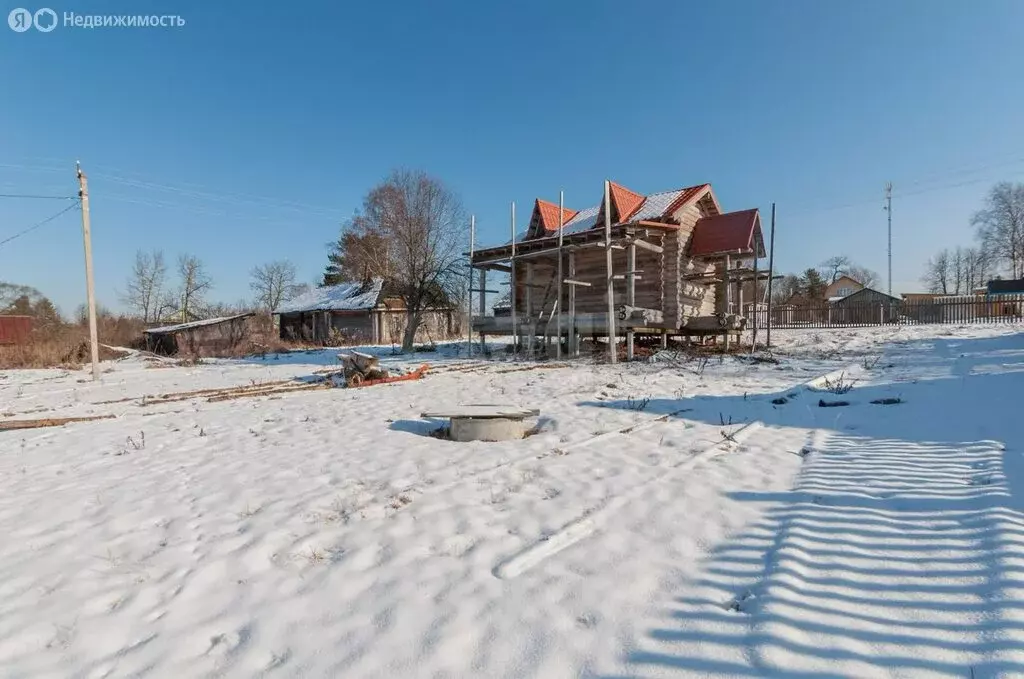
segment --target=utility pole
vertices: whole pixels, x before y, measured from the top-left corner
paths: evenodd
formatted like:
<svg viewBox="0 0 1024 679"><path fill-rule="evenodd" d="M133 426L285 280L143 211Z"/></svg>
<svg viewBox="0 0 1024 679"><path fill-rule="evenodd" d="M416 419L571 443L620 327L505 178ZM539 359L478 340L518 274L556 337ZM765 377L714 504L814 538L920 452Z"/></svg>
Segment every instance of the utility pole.
<svg viewBox="0 0 1024 679"><path fill-rule="evenodd" d="M887 181L886 188L886 205L884 209L887 211L888 229L888 293L891 298L892 294L892 183Z"/></svg>
<svg viewBox="0 0 1024 679"><path fill-rule="evenodd" d="M86 271L87 301L93 380L99 380L99 362L98 341L92 255L89 203L87 179L85 173L81 170L80 163L76 162L76 172L79 185L79 195L81 207Z"/></svg>

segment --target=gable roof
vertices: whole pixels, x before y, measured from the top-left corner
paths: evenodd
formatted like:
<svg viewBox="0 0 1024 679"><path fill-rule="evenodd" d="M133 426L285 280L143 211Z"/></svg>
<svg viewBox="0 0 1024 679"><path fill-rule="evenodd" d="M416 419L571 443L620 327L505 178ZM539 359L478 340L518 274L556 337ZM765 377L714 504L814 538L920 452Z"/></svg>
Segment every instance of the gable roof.
<svg viewBox="0 0 1024 679"><path fill-rule="evenodd" d="M609 191L612 205L614 210L613 215L616 223L626 222L646 200L645 196L636 193L620 185L613 182L609 182Z"/></svg>
<svg viewBox="0 0 1024 679"><path fill-rule="evenodd" d="M761 233L759 214L757 208L716 215L699 219L695 225L690 245L690 256L694 257L718 255L729 253L743 253L750 254L756 251L758 257L765 256L763 240Z"/></svg>
<svg viewBox="0 0 1024 679"><path fill-rule="evenodd" d="M383 278L375 278L365 282L350 282L315 288L278 307L273 313L298 313L310 311L325 311L368 310L377 306L384 286Z"/></svg>
<svg viewBox="0 0 1024 679"><path fill-rule="evenodd" d="M837 298L828 302L832 303L843 304L856 302L859 297L876 296L885 297L897 302L903 301L901 299L883 292L868 287L865 287L846 296Z"/></svg>
<svg viewBox="0 0 1024 679"><path fill-rule="evenodd" d="M552 202L543 200L538 198L535 202L534 212L540 227L545 232L557 232L559 225L559 206ZM577 213L577 211L562 207L562 224L568 223Z"/></svg>

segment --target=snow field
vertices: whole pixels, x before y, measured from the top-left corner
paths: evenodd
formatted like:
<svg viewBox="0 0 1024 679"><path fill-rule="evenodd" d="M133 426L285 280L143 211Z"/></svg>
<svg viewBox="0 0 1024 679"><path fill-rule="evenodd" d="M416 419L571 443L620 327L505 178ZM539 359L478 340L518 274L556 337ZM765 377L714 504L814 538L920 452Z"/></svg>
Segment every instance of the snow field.
<svg viewBox="0 0 1024 679"><path fill-rule="evenodd" d="M901 328L810 340L805 331L779 334L781 364L710 360L705 366L669 361L642 366L585 365L521 371L507 364L472 367L441 356L386 357L384 362L411 368L425 360L445 367L421 381L357 390L321 390L209 403L202 397L141 406L141 396L307 377L333 362L334 351L250 362L226 361L186 368L149 369L133 358L113 364L100 385L78 382L83 374L19 370L0 377L0 417L61 417L113 413L116 419L1 433L0 437L0 647L4 676L287 676L416 677L731 676L949 676L954 668L1010 677L1018 666L1020 539L1019 489L995 441L1006 441L1006 408L989 420L935 416L937 405L965 391L966 379L1005 380L1024 362L1004 330ZM429 436L441 423L420 421L420 411L467 402L495 402L541 408L537 434L519 442L459 444ZM835 369L856 381L849 408L817 409L819 394L798 386ZM874 407L867 400L898 393L906 404ZM866 367L887 342L886 369ZM981 401L989 386L963 395ZM770 401L793 393L785 406Z"/></svg>

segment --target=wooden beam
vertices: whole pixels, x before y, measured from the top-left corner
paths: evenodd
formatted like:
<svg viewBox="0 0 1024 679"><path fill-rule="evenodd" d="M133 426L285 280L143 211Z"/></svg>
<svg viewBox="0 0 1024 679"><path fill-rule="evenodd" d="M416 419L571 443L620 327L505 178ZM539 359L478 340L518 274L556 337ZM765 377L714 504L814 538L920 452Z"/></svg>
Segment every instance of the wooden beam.
<svg viewBox="0 0 1024 679"><path fill-rule="evenodd" d="M604 225L606 260L606 274L607 284L606 288L607 304L607 338L609 345L609 360L611 364L617 363L617 354L615 324L615 312L611 234L611 215L610 182L606 179L604 185Z"/></svg>
<svg viewBox="0 0 1024 679"><path fill-rule="evenodd" d="M635 307L635 282L638 277L636 274L636 245L635 241L630 244L628 251L628 271L624 276L628 278L627 297L627 304L631 307ZM627 330L627 360L631 362L634 358L634 332L631 328Z"/></svg>
<svg viewBox="0 0 1024 679"><path fill-rule="evenodd" d="M633 239L630 243L635 246L648 251L658 254L662 254L664 251L662 247L642 240L637 239Z"/></svg>
<svg viewBox="0 0 1024 679"><path fill-rule="evenodd" d="M556 333L557 337L556 354L556 359L561 359L562 322L561 324L562 311L561 306L562 296L563 274L562 270L563 260L563 254L562 249L563 245L564 209L564 191L560 191L559 202L559 221L557 265L557 298L556 307L558 311L558 315L556 321Z"/></svg>
<svg viewBox="0 0 1024 679"><path fill-rule="evenodd" d="M518 351L518 340L516 332L516 304L517 300L516 289L516 272L515 268L516 248L515 204L513 200L511 204L510 222L511 232L511 250L510 265L512 269L510 273L510 300L511 304L510 315L513 343L513 356L517 355Z"/></svg>
<svg viewBox="0 0 1024 679"><path fill-rule="evenodd" d="M496 263L490 263L488 264L480 265L479 268L483 268L491 270L498 271L506 273L511 273L512 270L510 266L505 265Z"/></svg>
<svg viewBox="0 0 1024 679"><path fill-rule="evenodd" d="M578 286L591 287L593 283L581 281L569 279L564 279L562 283L572 286Z"/></svg>
<svg viewBox="0 0 1024 679"><path fill-rule="evenodd" d="M534 266L532 262L525 263L526 270L525 313L527 319L532 319L533 315L532 290L535 286L533 280ZM534 331L532 329L528 331L530 336L528 340L529 344L527 351L527 356L532 357ZM526 322L532 323L530 320Z"/></svg>
<svg viewBox="0 0 1024 679"><path fill-rule="evenodd" d="M729 254L725 254L724 271L723 275L724 281L723 287L725 296L725 308L724 310L726 315L730 314L731 300L730 271L731 258ZM724 345L727 353L730 347L730 337L727 332L724 337Z"/></svg>
<svg viewBox="0 0 1024 679"><path fill-rule="evenodd" d="M475 245L475 215L471 215L470 224L470 239L469 259L470 265L469 274L467 278L467 356L471 358L473 349L472 326L472 296L474 291L472 277L472 262ZM374 340L378 345L381 341L382 331L379 331L380 322L382 315L378 313L377 322L374 323ZM486 290L481 285L481 295L486 294Z"/></svg>
<svg viewBox="0 0 1024 679"><path fill-rule="evenodd" d="M642 280L642 276L637 275L631 276L627 274L616 274L611 277L615 280Z"/></svg>
<svg viewBox="0 0 1024 679"><path fill-rule="evenodd" d="M569 297L569 334L570 338L569 345L569 351L571 356L578 357L579 353L579 348L577 340L576 309L576 285L583 282L571 280L575 275L576 271L575 252L569 252L568 257L568 273L569 277L566 281L570 286L568 291ZM590 283L584 283L584 286L589 287Z"/></svg>

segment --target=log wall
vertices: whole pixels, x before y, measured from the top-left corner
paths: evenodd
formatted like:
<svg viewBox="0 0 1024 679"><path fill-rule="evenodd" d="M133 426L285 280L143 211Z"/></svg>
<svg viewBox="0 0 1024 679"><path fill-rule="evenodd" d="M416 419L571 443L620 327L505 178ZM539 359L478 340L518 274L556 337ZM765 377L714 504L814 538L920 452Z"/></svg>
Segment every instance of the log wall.
<svg viewBox="0 0 1024 679"><path fill-rule="evenodd" d="M663 247L662 254L636 247L636 269L641 271L635 283L635 306L660 310L665 316L664 328L677 329L686 317L694 315L708 315L714 312L715 296L713 287L696 282L680 280L680 276L707 271L710 265L702 261L691 259L684 254L695 222L701 215L695 206L685 217L689 222L678 231L649 233L645 241ZM557 295L557 255L516 260L516 304L517 324L542 315L546 319L553 309ZM575 280L589 282L590 286L576 286L576 313L607 313L606 286L606 258L604 249L599 246L575 249L576 267ZM628 249L612 249L613 275L624 275L628 270ZM627 302L628 282L625 278L613 281L616 308ZM568 314L569 286L563 285L560 309ZM568 252L563 252L563 277L568 279ZM527 272L532 266L532 276Z"/></svg>

